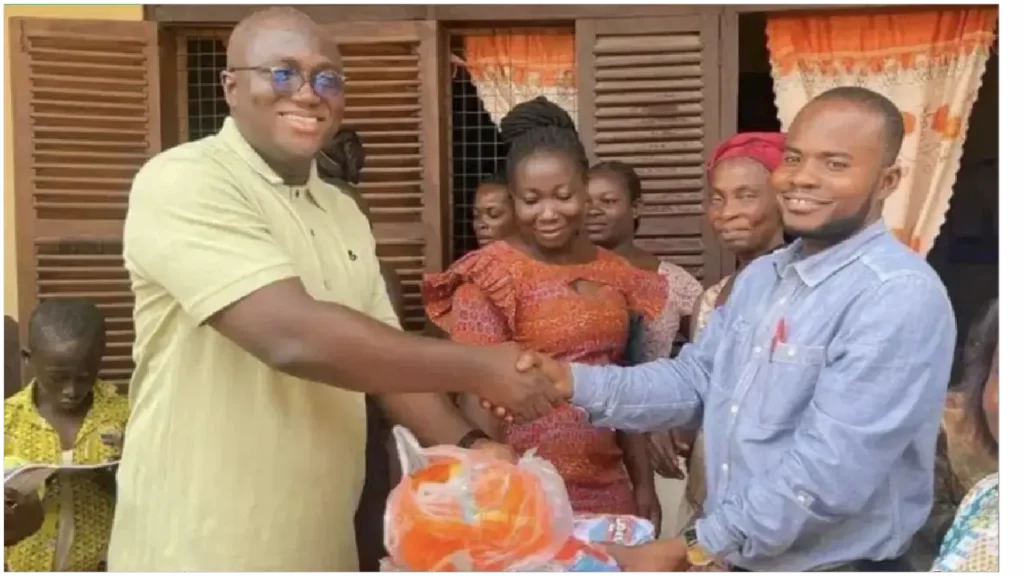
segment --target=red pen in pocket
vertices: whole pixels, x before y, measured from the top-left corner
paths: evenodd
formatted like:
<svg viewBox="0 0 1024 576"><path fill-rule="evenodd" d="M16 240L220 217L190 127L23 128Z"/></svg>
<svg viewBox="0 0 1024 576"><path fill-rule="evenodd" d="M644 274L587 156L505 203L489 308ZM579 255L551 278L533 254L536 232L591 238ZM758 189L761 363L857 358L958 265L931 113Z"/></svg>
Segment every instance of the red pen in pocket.
<svg viewBox="0 0 1024 576"><path fill-rule="evenodd" d="M784 317L779 319L775 326L775 330L772 341L772 345L771 349L773 355L778 344L785 344L787 339L787 327Z"/></svg>

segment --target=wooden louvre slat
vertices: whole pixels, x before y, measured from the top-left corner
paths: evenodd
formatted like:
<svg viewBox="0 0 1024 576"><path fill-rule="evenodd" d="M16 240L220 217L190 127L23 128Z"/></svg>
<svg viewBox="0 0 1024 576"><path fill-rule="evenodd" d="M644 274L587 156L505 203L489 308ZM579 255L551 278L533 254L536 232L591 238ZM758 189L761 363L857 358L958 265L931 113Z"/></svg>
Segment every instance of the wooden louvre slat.
<svg viewBox="0 0 1024 576"><path fill-rule="evenodd" d="M705 220L703 206L704 173L703 166L707 151L719 138L718 85L718 22L716 16L699 14L685 17L650 19L576 20L580 132L592 161L620 161L634 166L643 183L643 207L637 236L639 245L664 259L683 266L708 285L721 277L720 247Z"/></svg>
<svg viewBox="0 0 1024 576"><path fill-rule="evenodd" d="M132 374L131 348L134 336L132 321L133 298L122 258L122 231L131 181L139 167L160 149L160 116L157 32L155 23L17 18L10 18L10 48L15 129L15 205L17 220L19 299L22 338L27 338L28 316L39 301L60 297L86 297L104 312L108 339L100 376L123 386Z"/></svg>
<svg viewBox="0 0 1024 576"><path fill-rule="evenodd" d="M430 22L358 23L332 24L327 30L337 40L347 80L344 125L357 131L367 152L366 164L361 175L360 192L369 207L380 259L396 267L403 289L403 303L407 330L422 330L425 318L420 293L420 284L424 271L438 271L442 265L442 243L440 222L438 88L436 23Z"/></svg>

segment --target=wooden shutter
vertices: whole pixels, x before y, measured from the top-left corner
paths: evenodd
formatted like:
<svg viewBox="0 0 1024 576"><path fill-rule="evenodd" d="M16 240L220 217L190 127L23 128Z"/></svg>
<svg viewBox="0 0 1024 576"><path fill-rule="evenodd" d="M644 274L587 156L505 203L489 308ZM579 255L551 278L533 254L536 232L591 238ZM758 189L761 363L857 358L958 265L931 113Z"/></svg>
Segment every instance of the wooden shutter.
<svg viewBox="0 0 1024 576"><path fill-rule="evenodd" d="M9 44L14 114L15 204L17 219L19 309L23 342L27 334L29 314L39 301L64 295L92 299L104 312L108 338L100 377L124 384L132 374L133 300L122 258L122 234L130 184L138 168L160 149L157 26L149 22L131 22L11 18Z"/></svg>
<svg viewBox="0 0 1024 576"><path fill-rule="evenodd" d="M665 259L683 266L707 285L721 278L720 247L703 214L704 163L705 151L719 140L719 67L717 14L711 12L679 17L594 20L578 20L576 28L580 132L592 161L621 161L634 166L642 179L644 192L638 244Z"/></svg>
<svg viewBox="0 0 1024 576"><path fill-rule="evenodd" d="M441 271L443 250L441 230L442 201L440 191L441 155L438 84L438 41L435 22L411 21L405 22L342 23L327 26L342 54L346 78L346 100L343 124L357 131L366 149L367 159L358 189L369 206L380 259L396 267L402 283L407 330L422 330L425 320L420 289L423 271Z"/></svg>

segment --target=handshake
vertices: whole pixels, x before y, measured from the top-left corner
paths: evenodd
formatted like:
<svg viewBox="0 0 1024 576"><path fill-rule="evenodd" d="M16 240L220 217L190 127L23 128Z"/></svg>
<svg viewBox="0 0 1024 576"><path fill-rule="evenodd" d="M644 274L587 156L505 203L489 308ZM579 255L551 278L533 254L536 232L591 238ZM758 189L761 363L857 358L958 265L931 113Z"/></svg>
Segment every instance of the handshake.
<svg viewBox="0 0 1024 576"><path fill-rule="evenodd" d="M483 362L484 377L474 384L474 393L479 396L482 404L496 416L510 421L516 418L529 421L546 415L557 406L570 400L573 393L571 372L568 365L543 354L524 350L515 344L508 343L480 349L477 353Z"/></svg>

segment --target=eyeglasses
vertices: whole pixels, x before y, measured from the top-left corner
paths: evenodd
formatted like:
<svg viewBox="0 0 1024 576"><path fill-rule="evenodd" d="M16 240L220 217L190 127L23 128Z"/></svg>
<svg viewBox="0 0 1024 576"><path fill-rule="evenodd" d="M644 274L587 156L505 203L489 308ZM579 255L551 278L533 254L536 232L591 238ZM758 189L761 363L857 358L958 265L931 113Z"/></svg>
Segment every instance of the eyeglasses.
<svg viewBox="0 0 1024 576"><path fill-rule="evenodd" d="M302 72L291 66L277 66L273 67L259 66L233 67L227 69L228 72L233 72L251 71L260 73L268 78L275 92L281 95L290 96L298 92L308 83L315 94L325 99L335 99L343 94L345 83L345 78L337 72L332 70L322 70L313 74L311 78L307 79Z"/></svg>

